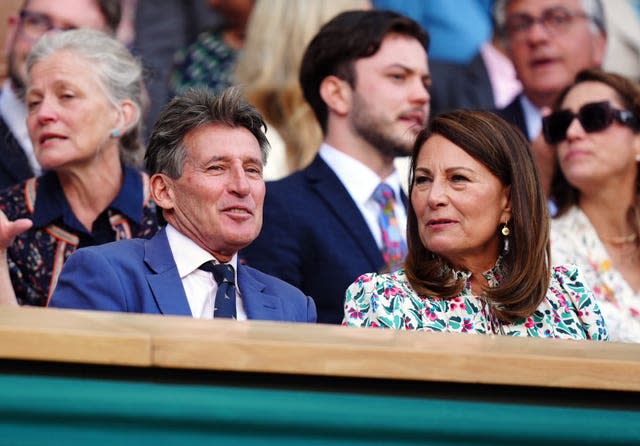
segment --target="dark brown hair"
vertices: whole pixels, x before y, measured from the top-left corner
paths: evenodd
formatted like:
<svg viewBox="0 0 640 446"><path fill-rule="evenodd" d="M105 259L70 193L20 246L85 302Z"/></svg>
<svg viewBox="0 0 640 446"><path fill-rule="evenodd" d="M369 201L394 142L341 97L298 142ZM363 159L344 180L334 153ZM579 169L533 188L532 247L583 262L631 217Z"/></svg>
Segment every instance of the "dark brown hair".
<svg viewBox="0 0 640 446"><path fill-rule="evenodd" d="M640 119L640 87L629 79L617 74L596 69L587 69L578 73L573 83L564 90L555 102L553 109L558 110L562 107L562 103L572 88L581 83L593 81L602 83L612 88L617 94L625 109L632 112L636 119ZM569 183L563 173L557 161L555 173L551 186L551 195L557 207L556 217L563 215L573 206L578 205L580 191ZM635 234L640 236L640 175L636 176L635 197L633 204L628 209L627 219L634 229ZM636 133L640 130L632 128Z"/></svg>
<svg viewBox="0 0 640 446"><path fill-rule="evenodd" d="M417 135L412 158L409 193L412 197L417 159L426 141L434 135L439 135L450 141L486 167L506 186L510 186L510 195L512 215L508 223L511 231L509 252L502 258L505 277L498 287L485 290L487 300L501 320L512 322L531 315L545 297L550 277L549 224L546 199L540 183L535 164L528 142L520 132L496 115L487 111L455 110L438 116ZM405 268L408 280L419 295L435 295L444 299L451 299L461 292L464 283L451 275L449 265L439 256L427 249L421 241L418 229L418 221L410 199L409 203L407 232L408 252ZM500 228L496 227L496 237L500 237Z"/></svg>
<svg viewBox="0 0 640 446"><path fill-rule="evenodd" d="M415 38L428 51L429 35L418 23L407 17L391 11L375 10L357 10L344 12L338 15L324 25L311 41L306 49L301 63L299 79L305 98L310 105L323 131L326 131L328 113L327 106L320 95L320 85L326 77L334 75L346 81L354 88L356 80L353 64L359 59L370 57L377 53L385 37L393 33Z"/></svg>

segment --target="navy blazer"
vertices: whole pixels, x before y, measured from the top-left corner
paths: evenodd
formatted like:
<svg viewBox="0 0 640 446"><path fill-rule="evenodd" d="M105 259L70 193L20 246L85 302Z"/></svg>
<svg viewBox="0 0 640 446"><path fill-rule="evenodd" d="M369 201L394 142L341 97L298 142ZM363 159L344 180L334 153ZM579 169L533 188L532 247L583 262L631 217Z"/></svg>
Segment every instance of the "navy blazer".
<svg viewBox="0 0 640 446"><path fill-rule="evenodd" d="M435 116L440 113L459 108L472 109L495 109L493 90L485 63L480 52L467 64L461 64L436 61L429 61L429 67L433 82L433 86L430 92L431 98L431 115Z"/></svg>
<svg viewBox="0 0 640 446"><path fill-rule="evenodd" d="M64 265L50 303L51 307L192 316L189 305L165 232L163 228L149 240L139 239L123 240L102 245L80 249L70 256ZM316 313L314 302L289 284L244 265L238 265L237 278L244 308L249 319L298 322L316 322Z"/></svg>
<svg viewBox="0 0 640 446"><path fill-rule="evenodd" d="M527 140L529 140L524 111L521 104L520 98L523 94L520 94L508 105L505 108L494 111L501 117L512 124L521 131Z"/></svg>
<svg viewBox="0 0 640 446"><path fill-rule="evenodd" d="M316 155L310 166L281 180L267 183L267 190L264 207L264 222L260 236L239 254L247 264L280 278L295 286L314 299L318 310L318 323L341 323L344 312L344 299L346 288L363 273L381 271L386 265L374 238L361 212L340 180L320 156ZM406 206L406 197L403 193L403 202Z"/></svg>
<svg viewBox="0 0 640 446"><path fill-rule="evenodd" d="M34 173L29 163L27 156L19 143L2 117L0 117L0 190L11 186L34 176Z"/></svg>

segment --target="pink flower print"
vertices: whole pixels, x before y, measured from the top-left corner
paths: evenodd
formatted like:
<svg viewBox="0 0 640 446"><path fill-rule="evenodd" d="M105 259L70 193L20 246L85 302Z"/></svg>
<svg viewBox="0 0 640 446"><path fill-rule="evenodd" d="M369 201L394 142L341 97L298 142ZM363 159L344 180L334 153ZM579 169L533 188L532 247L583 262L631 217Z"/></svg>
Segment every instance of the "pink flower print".
<svg viewBox="0 0 640 446"><path fill-rule="evenodd" d="M350 308L349 310L349 314L351 318L359 319L359 320L363 319L364 315L363 313L359 311L355 308Z"/></svg>
<svg viewBox="0 0 640 446"><path fill-rule="evenodd" d="M461 297L456 297L450 301L450 308L451 310L455 310L457 308L464 310L465 307L463 301Z"/></svg>
<svg viewBox="0 0 640 446"><path fill-rule="evenodd" d="M633 315L631 316L636 318L640 317L640 310L639 310L635 308L630 308L630 314Z"/></svg>
<svg viewBox="0 0 640 446"><path fill-rule="evenodd" d="M473 325L471 322L469 318L464 318L463 321L462 328L462 332L469 332L473 329Z"/></svg>
<svg viewBox="0 0 640 446"><path fill-rule="evenodd" d="M401 289L397 287L388 287L390 288L385 288L384 293L385 297L394 297L399 295L400 293L401 295Z"/></svg>
<svg viewBox="0 0 640 446"><path fill-rule="evenodd" d="M410 329L410 330L415 328L410 317L406 316L405 315L404 321L404 325L406 329Z"/></svg>
<svg viewBox="0 0 640 446"><path fill-rule="evenodd" d="M431 308L427 307L425 309L425 315L430 321L434 321L438 318L437 317L436 313L431 310Z"/></svg>
<svg viewBox="0 0 640 446"><path fill-rule="evenodd" d="M528 317L526 322L525 325L526 328L533 328L535 327L535 323L531 317Z"/></svg>

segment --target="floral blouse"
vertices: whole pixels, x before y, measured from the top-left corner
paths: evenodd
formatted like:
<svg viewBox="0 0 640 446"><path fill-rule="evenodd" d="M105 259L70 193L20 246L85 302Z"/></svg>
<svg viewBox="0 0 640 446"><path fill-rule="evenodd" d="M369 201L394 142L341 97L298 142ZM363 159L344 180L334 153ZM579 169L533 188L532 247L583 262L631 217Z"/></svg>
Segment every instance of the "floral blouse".
<svg viewBox="0 0 640 446"><path fill-rule="evenodd" d="M52 171L45 172L42 176L33 178L0 191L0 208L10 221L20 218L32 219L33 227L17 236L7 251L7 260L11 279L19 305L46 306L52 294L62 267L67 258L80 247L97 245L117 240L138 237L149 238L156 232L159 224L156 214L156 205L150 198L148 188L148 176L129 167L125 167L123 184L120 191L109 207L98 216L90 233L78 221L65 196L56 174Z"/></svg>
<svg viewBox="0 0 640 446"><path fill-rule="evenodd" d="M587 282L593 291L604 316L612 340L623 341L640 342L640 293L635 292L624 279L620 272L615 269L603 244L587 217L578 207L574 207L560 217L552 219L551 226L551 248L553 263L573 263L580 266L585 275Z"/></svg>
<svg viewBox="0 0 640 446"><path fill-rule="evenodd" d="M451 272L466 280L465 287L459 295L451 299L441 299L436 296L421 296L416 293L409 282L403 269L389 274L370 273L361 276L346 290L345 311L343 325L350 326L375 327L440 332L495 334L552 338L607 340L608 336L603 318L590 290L585 284L580 272L576 266L557 266L552 269L552 275L546 297L532 315L514 323L504 322L495 317L488 303L483 299L474 295L471 290L471 273L466 271ZM502 277L499 261L494 268L484 274L490 287L497 287Z"/></svg>

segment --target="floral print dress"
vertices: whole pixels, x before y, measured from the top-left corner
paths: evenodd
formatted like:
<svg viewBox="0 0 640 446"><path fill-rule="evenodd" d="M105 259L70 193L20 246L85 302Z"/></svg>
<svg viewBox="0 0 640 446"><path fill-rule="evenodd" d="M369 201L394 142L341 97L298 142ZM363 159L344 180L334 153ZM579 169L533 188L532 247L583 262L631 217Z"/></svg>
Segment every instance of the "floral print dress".
<svg viewBox="0 0 640 446"><path fill-rule="evenodd" d="M471 290L471 273L467 271L451 271L466 282L461 294L451 299L441 299L436 296L419 296L409 282L403 269L387 274L370 273L361 276L347 289L343 325L363 327L382 327L406 330L418 330L440 332L491 334L553 338L607 340L608 336L604 321L590 289L586 286L579 270L574 266L558 266L553 269L547 296L532 315L514 323L504 322L495 317L488 303L482 298L474 295ZM499 261L494 268L484 274L490 287L497 287L502 277Z"/></svg>
<svg viewBox="0 0 640 446"><path fill-rule="evenodd" d="M560 217L551 220L551 242L552 262L557 263L572 263L578 265L583 272L587 281L597 299L605 319L612 340L632 342L640 342L640 293L635 292L629 285L619 271L612 266L612 262L599 236L586 215L577 207L573 207Z"/></svg>

